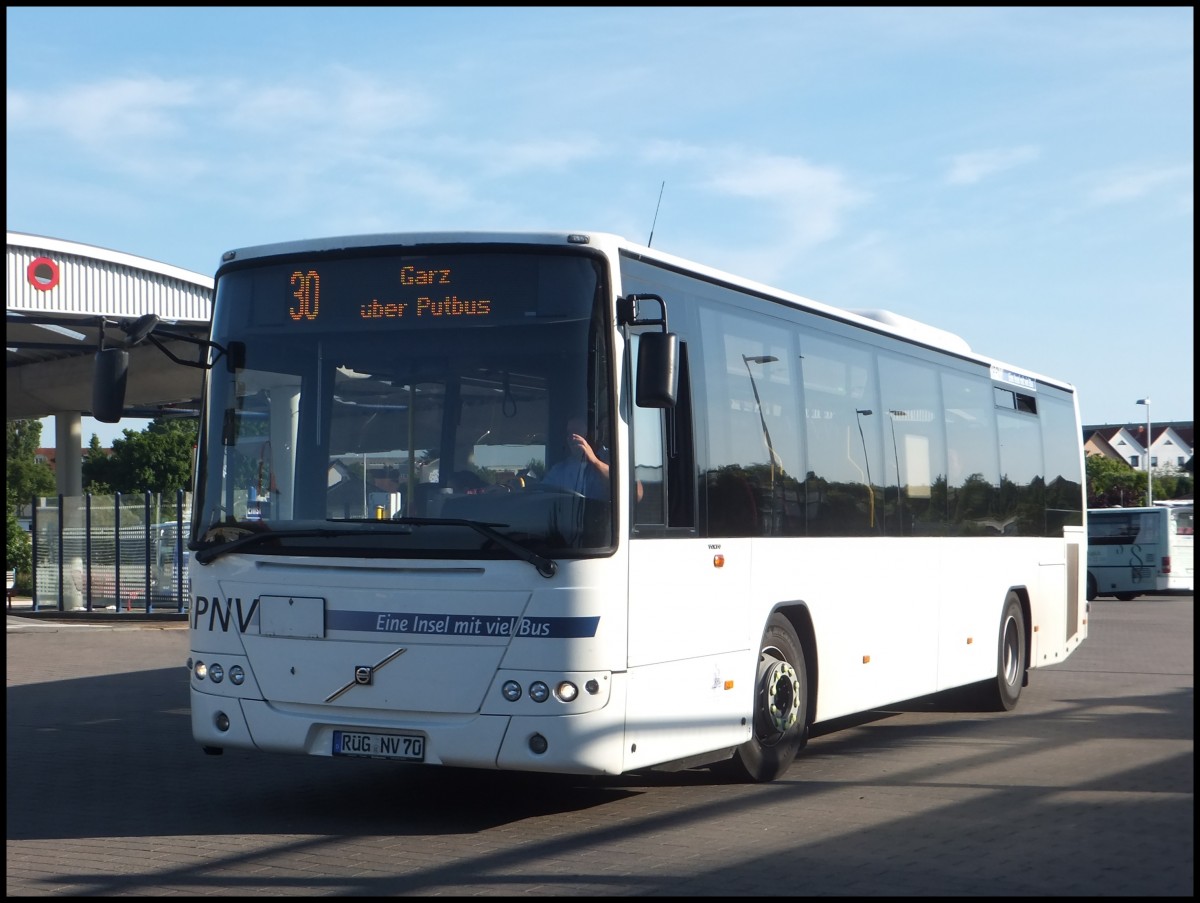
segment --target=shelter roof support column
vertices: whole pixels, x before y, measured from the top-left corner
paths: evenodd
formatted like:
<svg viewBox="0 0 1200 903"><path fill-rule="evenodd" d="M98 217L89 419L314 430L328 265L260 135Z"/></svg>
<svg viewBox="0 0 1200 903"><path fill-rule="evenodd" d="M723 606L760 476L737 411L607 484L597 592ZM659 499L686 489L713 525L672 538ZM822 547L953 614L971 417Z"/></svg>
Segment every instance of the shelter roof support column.
<svg viewBox="0 0 1200 903"><path fill-rule="evenodd" d="M58 492L65 497L82 496L82 463L81 414L77 412L56 412L55 418L56 478Z"/></svg>

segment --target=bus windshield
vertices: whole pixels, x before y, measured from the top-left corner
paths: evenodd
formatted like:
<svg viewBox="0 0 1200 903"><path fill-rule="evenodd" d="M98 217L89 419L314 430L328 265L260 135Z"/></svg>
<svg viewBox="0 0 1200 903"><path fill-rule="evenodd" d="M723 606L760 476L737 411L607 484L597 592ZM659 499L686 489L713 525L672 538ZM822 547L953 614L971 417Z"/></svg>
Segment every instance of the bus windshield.
<svg viewBox="0 0 1200 903"><path fill-rule="evenodd" d="M386 557L511 558L517 548L543 555L598 554L614 546L612 474L607 461L613 395L607 276L600 258L583 254L473 248L466 254L461 248L381 249L342 255L277 256L229 264L218 273L212 339L231 353L210 372L199 456L192 547L211 557L225 547L261 554ZM556 479L554 474L577 463L575 480ZM580 457L581 440L592 450L588 461ZM247 544L246 536L269 533Z"/></svg>

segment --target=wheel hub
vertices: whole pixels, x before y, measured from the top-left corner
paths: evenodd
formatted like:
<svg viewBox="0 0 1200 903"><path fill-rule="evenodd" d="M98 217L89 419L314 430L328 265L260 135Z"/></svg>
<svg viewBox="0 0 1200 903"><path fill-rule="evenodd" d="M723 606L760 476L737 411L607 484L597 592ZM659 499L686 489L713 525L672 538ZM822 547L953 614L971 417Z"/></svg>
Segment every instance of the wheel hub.
<svg viewBox="0 0 1200 903"><path fill-rule="evenodd" d="M795 670L787 661L776 661L769 667L764 679L765 698L764 703L765 713L774 729L781 734L796 724L797 718L799 695L799 681Z"/></svg>

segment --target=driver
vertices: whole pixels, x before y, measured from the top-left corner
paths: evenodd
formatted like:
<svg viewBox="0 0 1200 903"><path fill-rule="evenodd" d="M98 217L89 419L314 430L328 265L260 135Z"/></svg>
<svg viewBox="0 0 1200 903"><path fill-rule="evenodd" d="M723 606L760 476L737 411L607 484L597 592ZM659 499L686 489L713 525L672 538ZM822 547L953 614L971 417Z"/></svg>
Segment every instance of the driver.
<svg viewBox="0 0 1200 903"><path fill-rule="evenodd" d="M565 456L547 471L542 481L544 485L575 491L588 498L608 500L609 496L609 475L608 450L601 445L594 447L586 432L586 419L577 415L568 419L565 446Z"/></svg>

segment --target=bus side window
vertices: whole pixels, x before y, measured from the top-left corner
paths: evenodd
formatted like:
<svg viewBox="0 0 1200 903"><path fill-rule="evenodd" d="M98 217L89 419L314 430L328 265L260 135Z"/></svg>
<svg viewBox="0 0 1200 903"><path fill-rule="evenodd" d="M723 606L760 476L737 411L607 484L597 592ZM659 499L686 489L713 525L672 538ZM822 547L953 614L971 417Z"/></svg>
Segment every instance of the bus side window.
<svg viewBox="0 0 1200 903"><path fill-rule="evenodd" d="M687 343L681 340L679 358L679 390L677 404L666 413L667 445L668 526L675 528L694 528L696 524L695 517L695 501L698 484L696 479L692 413L692 391Z"/></svg>
<svg viewBox="0 0 1200 903"><path fill-rule="evenodd" d="M884 442L883 475L886 534L891 535L942 535L945 531L945 460L944 426L940 414L942 405L936 369L928 362L882 354L879 360L883 421L886 426Z"/></svg>
<svg viewBox="0 0 1200 903"><path fill-rule="evenodd" d="M640 525L665 525L665 495L664 490L665 456L663 446L663 422L668 409L635 407L633 406L634 459L634 469L633 478L641 484L640 498L636 498L635 522Z"/></svg>

